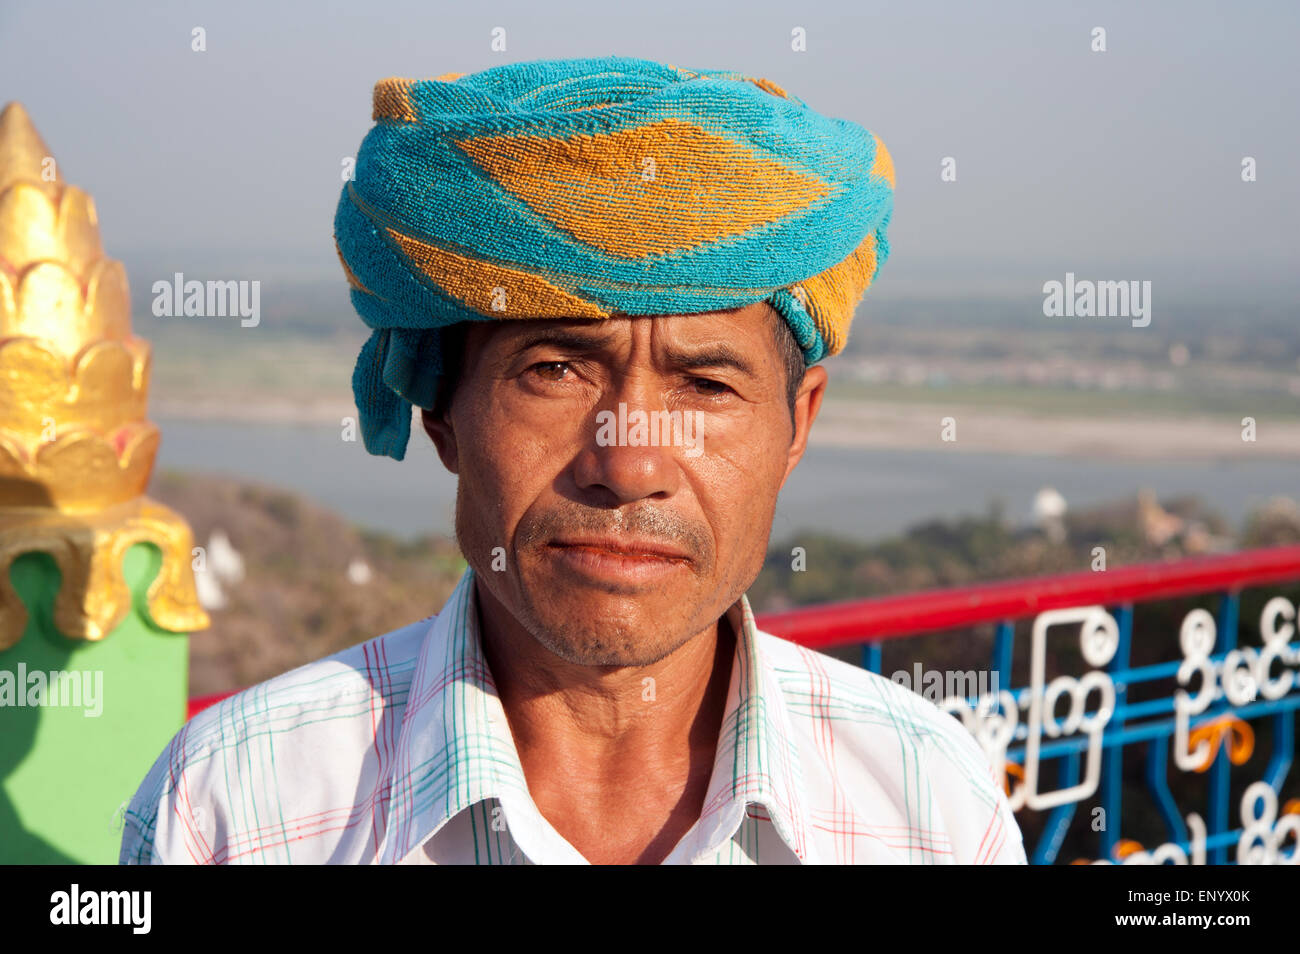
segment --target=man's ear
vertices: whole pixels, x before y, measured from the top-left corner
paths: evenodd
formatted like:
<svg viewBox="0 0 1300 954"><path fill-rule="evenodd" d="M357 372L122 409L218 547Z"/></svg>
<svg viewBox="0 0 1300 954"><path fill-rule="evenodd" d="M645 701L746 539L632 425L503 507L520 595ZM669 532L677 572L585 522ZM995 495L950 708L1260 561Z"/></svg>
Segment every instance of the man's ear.
<svg viewBox="0 0 1300 954"><path fill-rule="evenodd" d="M421 409L421 416L424 429L431 439L445 468L452 474L458 474L458 450L454 430L445 416L439 417L430 409Z"/></svg>
<svg viewBox="0 0 1300 954"><path fill-rule="evenodd" d="M793 417L794 435L788 453L787 468L782 481L782 487L804 454L812 425L818 414L828 382L828 377L824 367L819 364L807 368L795 401Z"/></svg>

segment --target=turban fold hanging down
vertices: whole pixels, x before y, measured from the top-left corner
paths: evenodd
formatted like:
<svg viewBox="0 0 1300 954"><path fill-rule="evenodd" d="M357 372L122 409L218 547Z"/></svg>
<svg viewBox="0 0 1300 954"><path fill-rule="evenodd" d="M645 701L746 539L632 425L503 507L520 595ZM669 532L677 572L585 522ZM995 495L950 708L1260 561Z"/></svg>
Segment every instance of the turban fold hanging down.
<svg viewBox="0 0 1300 954"><path fill-rule="evenodd" d="M852 122L822 116L768 81L721 71L692 71L636 58L535 61L431 80L386 79L374 87L374 127L365 137L335 214L335 237L355 309L373 332L359 355L352 382L367 451L402 460L409 437L411 404L431 409L442 369L440 330L468 320L601 317L708 312L767 300L787 320L809 365L843 348L856 304L889 254L886 231L892 214L894 174L888 151L877 137Z"/></svg>

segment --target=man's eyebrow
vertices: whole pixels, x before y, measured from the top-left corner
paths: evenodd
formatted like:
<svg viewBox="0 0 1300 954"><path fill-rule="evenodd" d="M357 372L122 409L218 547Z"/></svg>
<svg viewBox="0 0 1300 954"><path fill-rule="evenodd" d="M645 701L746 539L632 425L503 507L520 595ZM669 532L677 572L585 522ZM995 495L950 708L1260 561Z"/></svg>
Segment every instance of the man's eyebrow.
<svg viewBox="0 0 1300 954"><path fill-rule="evenodd" d="M564 352L587 353L601 350L610 344L610 336L594 330L590 331L576 328L553 327L541 328L524 333L509 351L511 359L535 347L552 346ZM695 348L669 346L665 352L666 362L677 368L688 369L711 368L730 368L751 377L756 375L755 363L741 352L724 342L715 342Z"/></svg>
<svg viewBox="0 0 1300 954"><path fill-rule="evenodd" d="M510 357L515 357L532 348L544 345L553 346L564 351L583 352L597 351L608 344L608 335L571 328L542 328L524 333L510 350Z"/></svg>
<svg viewBox="0 0 1300 954"><path fill-rule="evenodd" d="M666 356L668 361L675 366L683 368L730 368L751 377L756 375L754 364L747 356L725 343L719 342L693 349L668 348Z"/></svg>

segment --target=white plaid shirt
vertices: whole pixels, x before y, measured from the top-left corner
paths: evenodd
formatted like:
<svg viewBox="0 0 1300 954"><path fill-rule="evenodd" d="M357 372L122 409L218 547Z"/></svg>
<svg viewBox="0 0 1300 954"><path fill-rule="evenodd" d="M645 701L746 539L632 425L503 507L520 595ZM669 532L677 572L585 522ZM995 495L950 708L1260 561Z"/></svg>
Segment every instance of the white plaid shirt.
<svg viewBox="0 0 1300 954"><path fill-rule="evenodd" d="M467 570L443 612L250 688L200 713L177 734L143 781L127 813L120 863L427 863L587 863L538 811L528 791L521 764L479 640L473 570ZM727 613L738 638L715 762L700 818L664 861L669 864L872 863L1026 863L1022 839L1001 785L976 742L957 720L913 692L882 677L759 631L744 596Z"/></svg>

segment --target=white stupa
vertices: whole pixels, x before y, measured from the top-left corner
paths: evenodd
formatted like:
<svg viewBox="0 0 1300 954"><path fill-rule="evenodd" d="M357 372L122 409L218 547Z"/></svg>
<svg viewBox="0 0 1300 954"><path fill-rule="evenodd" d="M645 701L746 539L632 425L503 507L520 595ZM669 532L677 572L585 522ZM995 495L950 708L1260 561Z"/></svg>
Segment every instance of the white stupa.
<svg viewBox="0 0 1300 954"><path fill-rule="evenodd" d="M1035 495L1032 508L1035 522L1053 543L1063 542L1066 537L1064 519L1067 509L1066 499L1052 487L1043 487Z"/></svg>
<svg viewBox="0 0 1300 954"><path fill-rule="evenodd" d="M243 557L233 546L223 530L217 528L212 531L201 564L195 567L196 590L200 605L206 610L221 610L229 604L222 584L234 584L244 580L245 570Z"/></svg>
<svg viewBox="0 0 1300 954"><path fill-rule="evenodd" d="M369 565L364 561L359 558L354 558L349 564L347 568L346 574L350 582L355 585L364 585L370 582L373 577L373 573Z"/></svg>
<svg viewBox="0 0 1300 954"><path fill-rule="evenodd" d="M222 582L235 583L243 581L245 570L242 555L235 550L226 534L219 528L215 528L210 536L208 547L208 567Z"/></svg>
<svg viewBox="0 0 1300 954"><path fill-rule="evenodd" d="M204 610L210 611L224 609L227 605L227 598L215 573L205 566L201 569L196 569L194 576L197 595L200 604Z"/></svg>

